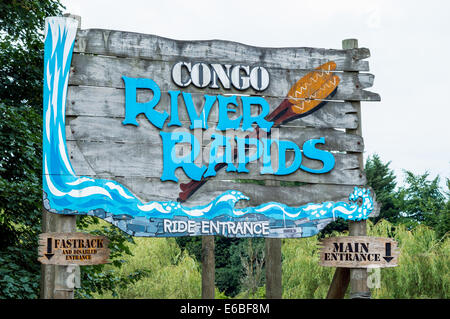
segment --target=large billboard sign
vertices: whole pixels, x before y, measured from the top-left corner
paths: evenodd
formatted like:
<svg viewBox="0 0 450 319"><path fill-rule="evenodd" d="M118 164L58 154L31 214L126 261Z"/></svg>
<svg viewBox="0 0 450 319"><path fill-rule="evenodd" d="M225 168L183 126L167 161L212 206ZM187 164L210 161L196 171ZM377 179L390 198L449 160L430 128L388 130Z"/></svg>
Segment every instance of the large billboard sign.
<svg viewBox="0 0 450 319"><path fill-rule="evenodd" d="M44 88L43 177L44 206L50 212L62 214L86 214L102 218L135 236L173 236L222 235L232 237L304 237L314 235L335 218L354 220L366 219L374 209L373 196L365 186L366 179L357 157L364 149L363 137L346 132L359 126L356 107L350 101L378 101L380 96L364 89L372 85L374 76L368 73L368 49L337 50L309 48L260 48L227 41L178 41L151 35L97 29L79 30L76 19L53 17L46 20Z"/></svg>

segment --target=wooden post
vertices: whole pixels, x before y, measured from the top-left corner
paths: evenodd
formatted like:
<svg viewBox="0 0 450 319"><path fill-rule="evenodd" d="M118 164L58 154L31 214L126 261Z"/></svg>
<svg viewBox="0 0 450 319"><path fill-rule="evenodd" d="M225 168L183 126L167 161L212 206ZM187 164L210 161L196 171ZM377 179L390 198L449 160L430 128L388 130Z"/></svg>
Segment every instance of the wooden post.
<svg viewBox="0 0 450 319"><path fill-rule="evenodd" d="M265 251L266 259L265 263L266 281L266 299L282 299L282 272L281 249L281 238L265 238Z"/></svg>
<svg viewBox="0 0 450 319"><path fill-rule="evenodd" d="M367 269L350 269L350 285L351 289L350 294L350 298L355 299L370 299L370 291L367 285ZM363 236L367 235L366 220L351 222L349 222L349 236ZM357 101L353 101L351 102L357 111L358 123L358 127L355 129L347 129L346 132L352 134L362 136L361 106L361 102ZM353 49L358 48L358 39L347 39L342 41L342 49ZM365 170L364 169L363 152L357 154L361 171Z"/></svg>
<svg viewBox="0 0 450 319"><path fill-rule="evenodd" d="M265 265L266 287L266 299L282 299L282 265L281 242L281 238L265 238ZM278 164L279 155L278 148L274 148L271 154L271 159L274 169L278 169L279 162ZM266 180L264 185L274 187L280 187L280 181L272 180ZM272 138L279 138L279 136L273 135ZM279 132L274 132L272 133L276 134Z"/></svg>
<svg viewBox="0 0 450 319"><path fill-rule="evenodd" d="M370 291L367 285L367 269L359 269L337 268L334 275L332 282L328 291L327 298L334 299L343 298L350 282L351 289L350 298L357 299L370 299ZM367 235L366 220L356 222L350 221L349 224L349 236L363 236ZM361 105L360 101L350 101L356 110L358 119L358 127L355 129L346 129L346 132L352 134L362 136ZM358 39L346 39L342 41L342 49L353 49L358 48ZM356 153L358 157L360 169L364 170L363 153Z"/></svg>
<svg viewBox="0 0 450 319"><path fill-rule="evenodd" d="M209 235L207 236L202 236L202 249L201 253L202 259L202 299L215 299L215 257L214 248L215 250L214 235Z"/></svg>
<svg viewBox="0 0 450 319"><path fill-rule="evenodd" d="M336 268L336 270L327 294L326 298L329 299L343 299L344 297L350 281L350 272L349 268Z"/></svg>
<svg viewBox="0 0 450 319"><path fill-rule="evenodd" d="M41 284L40 297L43 299L74 299L74 288L79 286L79 266L71 265L66 266L56 265L47 265L41 264ZM74 232L76 229L76 215L60 215L51 213L43 209L42 228L42 233L51 232Z"/></svg>
<svg viewBox="0 0 450 319"><path fill-rule="evenodd" d="M64 266L58 265L43 265L42 263L41 267L40 298L45 299L74 299L74 288L79 286L79 282L80 270L79 266L73 265ZM76 232L76 215L61 215L50 213L43 207L42 225L41 228L43 233L50 232ZM78 20L78 30L81 26L81 17L67 13L62 16L72 18Z"/></svg>
<svg viewBox="0 0 450 319"><path fill-rule="evenodd" d="M370 290L367 285L367 268L350 268L350 299L370 299ZM356 222L349 221L349 232L350 236L363 236L367 235L366 220L362 221Z"/></svg>

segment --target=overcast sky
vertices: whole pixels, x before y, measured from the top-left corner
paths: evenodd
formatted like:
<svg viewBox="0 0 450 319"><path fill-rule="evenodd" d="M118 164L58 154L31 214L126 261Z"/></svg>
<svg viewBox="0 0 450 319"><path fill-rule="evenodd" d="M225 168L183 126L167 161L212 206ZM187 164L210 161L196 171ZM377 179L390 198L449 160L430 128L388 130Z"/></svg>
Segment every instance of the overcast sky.
<svg viewBox="0 0 450 319"><path fill-rule="evenodd" d="M380 94L382 102L362 102L363 135L365 142L365 157L378 152L383 161L390 161L401 184L404 177L403 170L410 170L416 174L428 171L433 178L439 173L443 186L446 177L450 179L450 103L447 96L450 91L450 34L450 1L388 0L384 1L340 0L278 0L274 1L262 0L189 0L129 0L125 1L91 0L62 0L67 12L82 16L82 29L99 28L146 33L181 40L197 40L220 39L267 47L311 47L340 49L342 39L358 38L360 47L370 48L371 54L369 59L370 73L375 75L374 85L370 90Z"/></svg>

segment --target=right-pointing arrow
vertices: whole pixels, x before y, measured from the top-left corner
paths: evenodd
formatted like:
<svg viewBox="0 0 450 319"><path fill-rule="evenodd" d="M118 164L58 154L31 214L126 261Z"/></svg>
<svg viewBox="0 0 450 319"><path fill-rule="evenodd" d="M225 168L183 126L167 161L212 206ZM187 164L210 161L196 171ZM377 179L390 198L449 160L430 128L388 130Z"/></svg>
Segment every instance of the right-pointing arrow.
<svg viewBox="0 0 450 319"><path fill-rule="evenodd" d="M389 263L394 257L391 256L391 243L385 243L385 256L383 258Z"/></svg>

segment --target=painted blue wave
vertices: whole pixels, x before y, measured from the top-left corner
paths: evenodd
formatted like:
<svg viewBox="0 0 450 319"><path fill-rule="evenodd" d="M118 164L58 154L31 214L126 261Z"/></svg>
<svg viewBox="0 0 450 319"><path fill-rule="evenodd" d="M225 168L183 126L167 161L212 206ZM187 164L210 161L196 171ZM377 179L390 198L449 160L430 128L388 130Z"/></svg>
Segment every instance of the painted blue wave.
<svg viewBox="0 0 450 319"><path fill-rule="evenodd" d="M307 218L311 221L315 220L341 217L345 219L354 220L366 219L373 209L373 202L369 190L356 188L349 198L352 203L340 202L313 203L297 207L290 207L283 204L272 202L255 207L236 209L235 205L240 200L249 200L246 196L239 191L231 190L225 192L206 205L190 208L173 201L153 201L146 203L141 202L132 192L113 180L96 179L76 175L71 165L68 155L65 132L65 121L66 97L73 49L78 22L74 19L58 17L52 17L46 19L44 63L44 95L43 102L44 106L43 155L43 180L44 204L49 211L62 214L87 214L95 210L101 209L114 215L127 215L133 218L137 217L172 218L176 216L185 216L191 218L204 218L211 219L224 215L232 217L240 217L250 214L260 214L274 219L293 220ZM356 202L359 197L363 200L359 206Z"/></svg>

